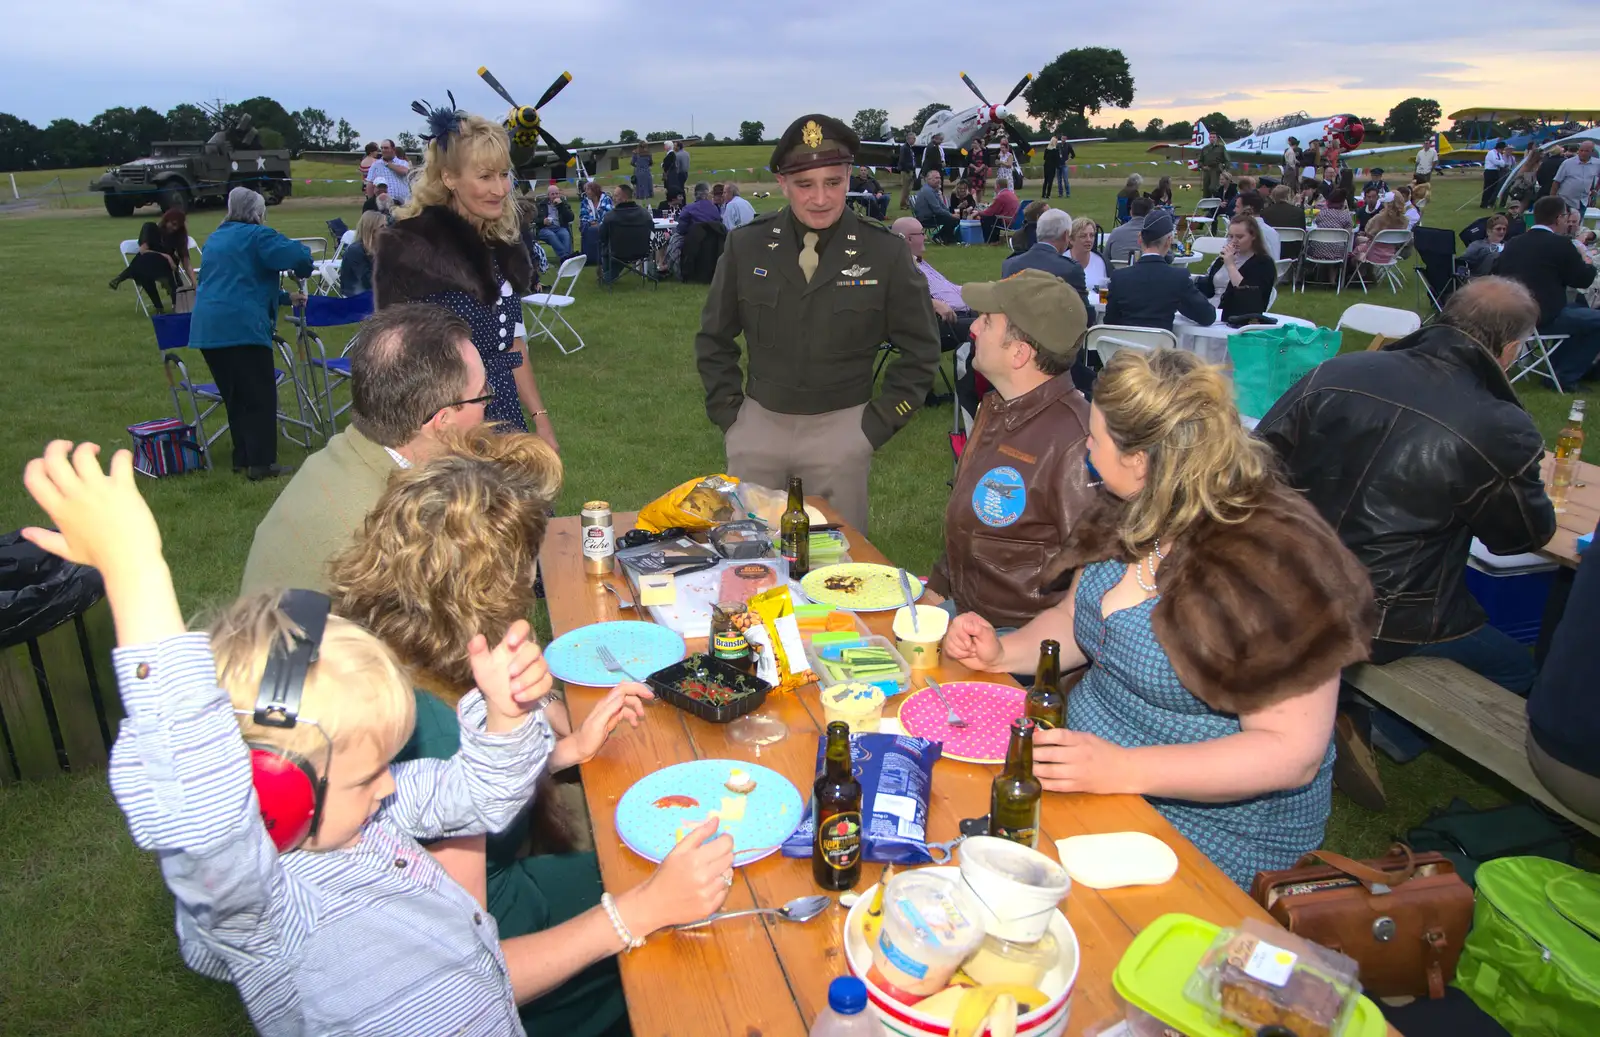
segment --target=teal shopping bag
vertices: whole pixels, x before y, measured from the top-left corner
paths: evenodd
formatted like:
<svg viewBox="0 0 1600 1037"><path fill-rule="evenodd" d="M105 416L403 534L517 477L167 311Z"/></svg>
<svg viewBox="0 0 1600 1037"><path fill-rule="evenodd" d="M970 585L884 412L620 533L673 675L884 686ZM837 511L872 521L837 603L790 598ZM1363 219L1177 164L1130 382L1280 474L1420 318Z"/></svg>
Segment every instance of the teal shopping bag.
<svg viewBox="0 0 1600 1037"><path fill-rule="evenodd" d="M1281 396L1307 373L1340 350L1341 332L1333 329L1304 327L1299 325L1282 326L1246 331L1230 336L1227 341L1229 354L1232 362L1236 402L1242 415L1258 419L1264 416Z"/></svg>

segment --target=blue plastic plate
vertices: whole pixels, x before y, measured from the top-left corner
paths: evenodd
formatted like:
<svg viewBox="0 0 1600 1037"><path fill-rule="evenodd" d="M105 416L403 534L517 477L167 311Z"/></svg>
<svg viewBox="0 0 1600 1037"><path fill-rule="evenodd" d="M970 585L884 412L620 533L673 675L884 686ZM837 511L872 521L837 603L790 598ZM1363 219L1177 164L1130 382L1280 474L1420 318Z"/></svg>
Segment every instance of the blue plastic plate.
<svg viewBox="0 0 1600 1037"><path fill-rule="evenodd" d="M684 658L687 645L681 635L658 624L636 621L614 621L585 626L564 634L546 647L544 654L552 674L565 683L594 687L613 687L628 680L627 676L607 670L597 652L601 646L608 648L619 664L635 678L642 681L650 674Z"/></svg>
<svg viewBox="0 0 1600 1037"><path fill-rule="evenodd" d="M715 810L722 819L719 832L733 835L736 866L752 863L776 851L801 823L802 803L800 793L788 779L768 768L742 761L709 759L676 764L638 780L621 798L614 813L618 835L628 847L649 861L659 863L687 832L700 824ZM742 770L756 785L747 795L731 792L725 785L734 769Z"/></svg>

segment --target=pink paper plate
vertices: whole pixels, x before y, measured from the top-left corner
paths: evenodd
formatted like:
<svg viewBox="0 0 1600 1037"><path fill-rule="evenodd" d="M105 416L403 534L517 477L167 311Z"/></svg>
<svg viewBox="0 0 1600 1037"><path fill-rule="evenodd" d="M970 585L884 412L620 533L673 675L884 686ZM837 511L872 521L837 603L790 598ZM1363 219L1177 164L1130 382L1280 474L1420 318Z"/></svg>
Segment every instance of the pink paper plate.
<svg viewBox="0 0 1600 1037"><path fill-rule="evenodd" d="M981 764L1004 763L1009 742L1011 721L1024 714L1025 691L1020 688L984 682L949 682L939 684L946 699L966 723L961 729L946 724L948 712L932 689L925 688L913 694L902 703L899 713L900 722L910 735L943 742L942 755L947 758Z"/></svg>

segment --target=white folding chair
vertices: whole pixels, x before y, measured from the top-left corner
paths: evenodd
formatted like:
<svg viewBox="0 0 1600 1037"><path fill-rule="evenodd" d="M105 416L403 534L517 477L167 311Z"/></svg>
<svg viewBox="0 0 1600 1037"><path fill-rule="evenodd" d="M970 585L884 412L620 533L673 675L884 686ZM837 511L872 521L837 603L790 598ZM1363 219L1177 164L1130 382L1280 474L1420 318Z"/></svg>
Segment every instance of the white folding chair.
<svg viewBox="0 0 1600 1037"><path fill-rule="evenodd" d="M1185 237L1193 237L1198 231L1212 232L1215 228L1215 222L1220 212L1222 204L1220 199L1212 197L1198 199L1192 214L1183 218L1184 232Z"/></svg>
<svg viewBox="0 0 1600 1037"><path fill-rule="evenodd" d="M524 311L531 311L532 321L539 329L537 334L529 336L530 340L540 337L549 337L563 354L575 352L586 345L581 335L567 320L561 311L576 302L572 292L588 257L579 252L562 262L549 292L532 294L522 297ZM577 345L569 349L547 319L563 325L577 341Z"/></svg>
<svg viewBox="0 0 1600 1037"><path fill-rule="evenodd" d="M1299 284L1303 289L1308 266L1336 266L1336 294L1341 294L1346 278L1346 270L1353 247L1354 229L1313 228L1308 231L1299 264L1300 268ZM1338 250L1337 257L1317 258L1312 254L1319 245L1337 246Z"/></svg>
<svg viewBox="0 0 1600 1037"><path fill-rule="evenodd" d="M1193 253L1201 253L1213 255L1220 255L1227 242L1227 238L1220 236L1213 236L1207 235L1194 238L1188 245Z"/></svg>
<svg viewBox="0 0 1600 1037"><path fill-rule="evenodd" d="M1178 348L1178 338L1173 332L1162 329L1132 326L1101 324L1088 329L1085 348L1098 354L1103 365L1109 362L1119 349L1132 349L1146 353L1162 348Z"/></svg>
<svg viewBox="0 0 1600 1037"><path fill-rule="evenodd" d="M1283 284L1288 280L1297 260L1291 257L1290 259L1280 259L1275 261L1276 271L1275 285Z"/></svg>
<svg viewBox="0 0 1600 1037"><path fill-rule="evenodd" d="M1280 255L1286 255L1290 250L1289 245L1295 245L1294 254L1286 259L1278 259L1278 283L1283 283L1288 272L1293 270L1298 261L1298 257L1303 254L1307 232L1304 227L1277 227L1280 243ZM1293 276L1289 273L1288 279L1292 284Z"/></svg>
<svg viewBox="0 0 1600 1037"><path fill-rule="evenodd" d="M1586 225L1592 225L1593 229L1600 230L1600 207L1590 206L1586 208L1581 222Z"/></svg>
<svg viewBox="0 0 1600 1037"><path fill-rule="evenodd" d="M315 282L312 294L327 296L338 295L343 253L356 238L356 231L348 230L342 234L331 258L315 260L311 277Z"/></svg>
<svg viewBox="0 0 1600 1037"><path fill-rule="evenodd" d="M1421 328L1421 317L1415 311L1364 303L1349 306L1341 315L1335 330L1349 329L1391 340L1399 340Z"/></svg>
<svg viewBox="0 0 1600 1037"><path fill-rule="evenodd" d="M1556 392L1565 393L1553 368L1552 357L1557 350L1568 338L1567 334L1553 335L1535 332L1523 341L1519 354L1509 370L1510 382L1514 383L1530 373L1539 373L1549 378Z"/></svg>
<svg viewBox="0 0 1600 1037"><path fill-rule="evenodd" d="M1394 229L1378 231L1373 237L1371 246L1383 245L1392 247L1393 251L1387 261L1379 262L1372 260L1370 249L1365 264L1375 270L1379 278L1390 285L1392 294L1396 294L1401 281L1399 261L1413 241L1411 231ZM1358 268L1357 277L1365 290L1367 283Z"/></svg>
<svg viewBox="0 0 1600 1037"><path fill-rule="evenodd" d="M131 263L132 258L139 253L139 243L137 239L126 239L119 244L119 252L124 262L125 270ZM150 316L148 306L139 287L135 284L133 291L137 306L146 316Z"/></svg>
<svg viewBox="0 0 1600 1037"><path fill-rule="evenodd" d="M328 251L328 242L325 237L317 236L301 237L291 239L306 245L310 251L313 259L326 258Z"/></svg>

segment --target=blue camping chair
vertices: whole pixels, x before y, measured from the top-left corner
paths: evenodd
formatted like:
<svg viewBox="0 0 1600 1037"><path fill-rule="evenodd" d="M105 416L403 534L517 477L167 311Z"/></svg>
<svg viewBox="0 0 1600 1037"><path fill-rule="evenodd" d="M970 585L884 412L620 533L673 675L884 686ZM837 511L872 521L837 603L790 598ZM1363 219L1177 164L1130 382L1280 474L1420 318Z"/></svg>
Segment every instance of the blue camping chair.
<svg viewBox="0 0 1600 1037"><path fill-rule="evenodd" d="M188 348L192 313L151 315L151 319L175 411L180 420L185 420L180 391L187 396L198 443L206 468L212 468L210 446L230 427L223 421L213 433L207 434L204 423L223 403L216 383L194 383L184 360L176 351ZM280 430L288 441L309 447L310 424L285 413L280 405L277 415ZM275 385L281 388L288 378L284 371L274 367ZM307 440L297 439L288 431L292 425L307 430ZM286 345L278 340L279 347Z"/></svg>
<svg viewBox="0 0 1600 1037"><path fill-rule="evenodd" d="M351 297L309 296L303 310L290 317L290 322L298 326L299 353L306 365L308 386L315 401L320 400L318 414L325 440L338 431L338 417L350 409L349 401L336 408L333 401L333 390L351 379L351 366L347 355L355 335L337 357L330 357L323 341L315 329L358 324L374 311L373 293L369 291Z"/></svg>

